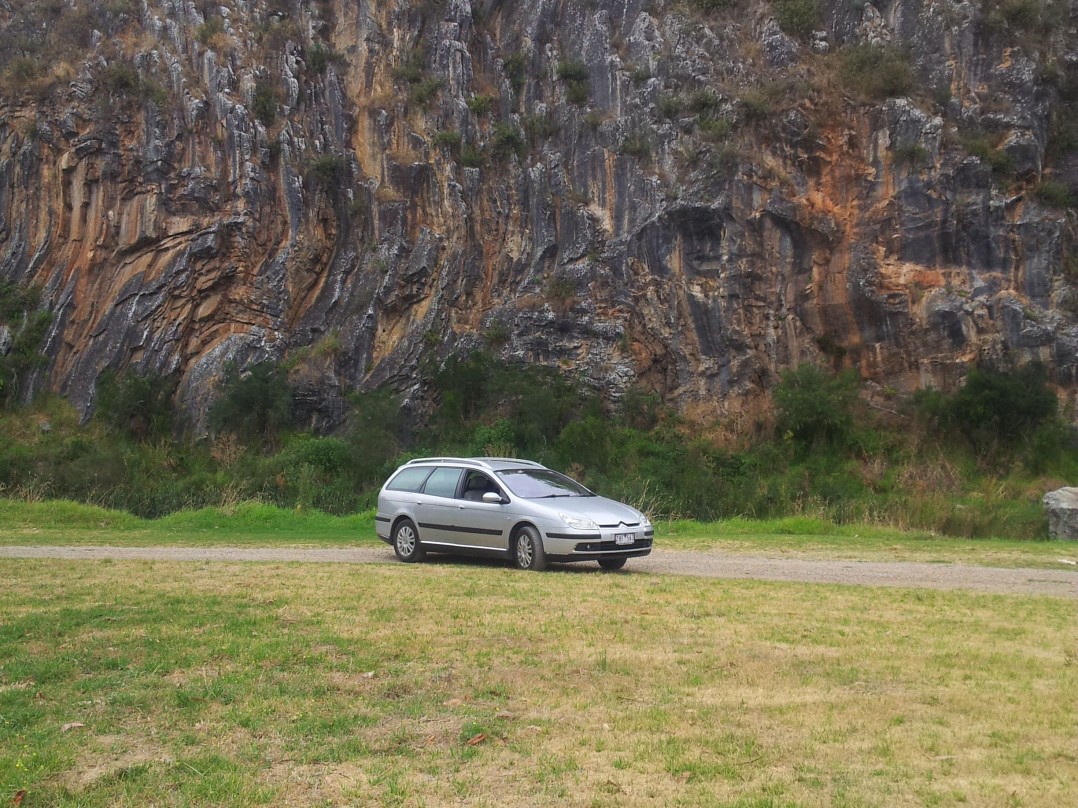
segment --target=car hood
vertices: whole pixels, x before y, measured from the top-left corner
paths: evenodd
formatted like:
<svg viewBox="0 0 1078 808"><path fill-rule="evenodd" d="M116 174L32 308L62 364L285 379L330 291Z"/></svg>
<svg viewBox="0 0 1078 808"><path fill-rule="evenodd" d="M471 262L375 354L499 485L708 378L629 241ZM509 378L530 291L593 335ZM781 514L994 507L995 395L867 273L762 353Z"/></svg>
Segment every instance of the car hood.
<svg viewBox="0 0 1078 808"><path fill-rule="evenodd" d="M542 500L554 510L591 519L601 526L617 526L623 523L628 524L636 524L642 521L640 512L635 509L616 501L598 496L593 497L561 497L554 499Z"/></svg>

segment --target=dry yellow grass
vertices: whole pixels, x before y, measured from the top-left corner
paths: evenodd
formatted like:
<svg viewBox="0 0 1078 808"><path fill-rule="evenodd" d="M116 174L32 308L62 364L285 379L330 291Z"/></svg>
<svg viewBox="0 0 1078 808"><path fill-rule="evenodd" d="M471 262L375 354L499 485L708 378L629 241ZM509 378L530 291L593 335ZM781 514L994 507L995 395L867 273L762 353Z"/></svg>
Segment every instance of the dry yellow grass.
<svg viewBox="0 0 1078 808"><path fill-rule="evenodd" d="M0 616L0 772L0 799L26 788L26 805L206 804L581 805L898 806L947 805L1073 806L1078 795L1074 693L1078 691L1074 603L1062 600L597 574L584 569L540 575L475 564L368 567L2 561L0 575L15 583ZM86 727L59 732L70 721Z"/></svg>

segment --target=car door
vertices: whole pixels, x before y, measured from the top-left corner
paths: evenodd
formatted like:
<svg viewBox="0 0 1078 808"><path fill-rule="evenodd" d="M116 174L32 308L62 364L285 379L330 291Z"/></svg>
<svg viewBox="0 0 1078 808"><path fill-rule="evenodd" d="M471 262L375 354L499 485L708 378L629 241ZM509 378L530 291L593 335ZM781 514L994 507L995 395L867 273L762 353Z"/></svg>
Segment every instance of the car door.
<svg viewBox="0 0 1078 808"><path fill-rule="evenodd" d="M417 494L416 515L420 539L425 543L461 545L460 538L455 529L458 501L456 496L463 469L457 467L438 467L433 470L427 479L421 492Z"/></svg>
<svg viewBox="0 0 1078 808"><path fill-rule="evenodd" d="M499 485L488 475L481 471L467 470L457 504L458 514L456 521L460 535L467 537L467 541L474 546L478 547L503 550L508 547L508 533L510 518L505 505L485 502L482 497L485 492L496 492L505 497Z"/></svg>

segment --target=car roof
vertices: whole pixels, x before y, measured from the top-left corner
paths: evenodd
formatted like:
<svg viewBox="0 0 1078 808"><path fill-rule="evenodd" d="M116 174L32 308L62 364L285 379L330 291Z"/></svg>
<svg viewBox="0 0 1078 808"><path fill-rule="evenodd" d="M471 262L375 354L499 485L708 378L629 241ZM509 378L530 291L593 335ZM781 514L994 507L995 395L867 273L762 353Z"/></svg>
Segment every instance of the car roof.
<svg viewBox="0 0 1078 808"><path fill-rule="evenodd" d="M546 469L543 465L532 461L514 458L480 457L467 458L459 457L429 457L413 459L404 465L409 466L432 465L457 465L470 468L476 468L491 471L525 468Z"/></svg>

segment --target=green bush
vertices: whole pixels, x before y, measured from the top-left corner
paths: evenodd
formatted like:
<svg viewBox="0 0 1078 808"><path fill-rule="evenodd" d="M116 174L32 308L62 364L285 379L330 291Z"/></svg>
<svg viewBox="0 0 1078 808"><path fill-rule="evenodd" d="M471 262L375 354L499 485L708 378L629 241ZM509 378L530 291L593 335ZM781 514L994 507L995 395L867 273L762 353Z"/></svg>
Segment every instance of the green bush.
<svg viewBox="0 0 1078 808"><path fill-rule="evenodd" d="M482 168L486 163L486 158L484 152L479 148L473 145L465 145L461 150L459 160L460 164L464 167L471 168Z"/></svg>
<svg viewBox="0 0 1078 808"><path fill-rule="evenodd" d="M566 91L566 100L570 103L576 105L582 105L587 103L590 97L590 90L588 84L583 82L572 82L568 84Z"/></svg>
<svg viewBox="0 0 1078 808"><path fill-rule="evenodd" d="M350 409L341 435L348 445L350 453L350 468L356 482L357 487L379 485L393 468L395 459L401 450L406 424L402 413L400 400L390 389L351 394L349 398Z"/></svg>
<svg viewBox="0 0 1078 808"><path fill-rule="evenodd" d="M477 94L468 99L467 104L470 111L478 117L485 117L489 114L493 107L495 99L492 95L481 94Z"/></svg>
<svg viewBox="0 0 1078 808"><path fill-rule="evenodd" d="M459 150L462 143L462 136L460 132L455 130L448 130L436 133L432 139L433 144L438 147L447 149L454 152Z"/></svg>
<svg viewBox="0 0 1078 808"><path fill-rule="evenodd" d="M177 377L162 377L153 373L141 374L130 372L120 374L107 369L98 379L96 384L95 417L110 430L139 442L167 436L173 431L176 419L173 398L179 381Z"/></svg>
<svg viewBox="0 0 1078 808"><path fill-rule="evenodd" d="M1052 208L1064 209L1076 207L1078 200L1070 186L1065 183L1051 179L1041 181L1034 190L1034 196L1042 203Z"/></svg>
<svg viewBox="0 0 1078 808"><path fill-rule="evenodd" d="M474 444L476 427L491 424L506 417L514 424L511 436L503 434L496 439L527 453L542 454L553 444L562 430L585 406L587 400L578 387L553 369L544 367L503 365L485 352L476 351L466 356L450 358L431 380L439 404L430 422L431 436L438 445Z"/></svg>
<svg viewBox="0 0 1078 808"><path fill-rule="evenodd" d="M443 86L443 80L436 78L428 78L414 83L411 95L411 100L422 108L426 108L437 96L440 93Z"/></svg>
<svg viewBox="0 0 1078 808"><path fill-rule="evenodd" d="M561 125L557 117L553 113L530 115L523 120L523 128L529 142L534 146L558 133L561 129Z"/></svg>
<svg viewBox="0 0 1078 808"><path fill-rule="evenodd" d="M52 320L52 313L40 308L40 290L36 287L0 281L0 326L6 327L11 341L7 354L0 356L0 404L9 405L17 400L29 374L48 364L48 359L41 351L44 339Z"/></svg>
<svg viewBox="0 0 1078 808"><path fill-rule="evenodd" d="M1030 440L1042 425L1050 424L1057 414L1058 400L1047 384L1047 374L1040 365L1030 365L1016 370L1003 371L990 368L975 368L971 370L962 388L955 393L946 395L930 390L921 392L916 399L917 408L941 432L963 438L982 459L998 462L1017 447Z"/></svg>
<svg viewBox="0 0 1078 808"><path fill-rule="evenodd" d="M780 83L774 82L749 88L740 93L739 100L745 120L751 123L760 123L769 120L780 108L784 91Z"/></svg>
<svg viewBox="0 0 1078 808"><path fill-rule="evenodd" d="M585 104L590 96L589 79L589 73L586 65L582 62L574 60L560 62L557 68L557 74L559 78L567 83L566 98L571 104Z"/></svg>
<svg viewBox="0 0 1078 808"><path fill-rule="evenodd" d="M690 0L692 6L705 13L709 13L728 9L737 5L738 0Z"/></svg>
<svg viewBox="0 0 1078 808"><path fill-rule="evenodd" d="M727 140L731 135L733 131L733 125L731 121L725 118L720 117L704 118L698 124L702 135L711 142L719 142Z"/></svg>
<svg viewBox="0 0 1078 808"><path fill-rule="evenodd" d="M851 442L853 424L853 410L858 394L858 379L851 370L835 375L810 364L803 364L794 369L784 371L773 393L779 433L797 443L802 451L821 446L846 446Z"/></svg>
<svg viewBox="0 0 1078 808"><path fill-rule="evenodd" d="M691 94L685 101L685 105L688 110L694 114L700 116L710 116L721 104L721 99L715 94L709 90L700 90Z"/></svg>
<svg viewBox="0 0 1078 808"><path fill-rule="evenodd" d="M959 139L959 144L972 156L976 157L990 167L994 175L998 178L1007 178L1014 174L1014 165L1010 156L1002 149L996 147L992 138L974 130L963 135Z"/></svg>
<svg viewBox="0 0 1078 808"><path fill-rule="evenodd" d="M526 78L526 59L523 53L517 52L506 58L503 64L503 71L509 81L514 93L519 95L525 86Z"/></svg>
<svg viewBox="0 0 1078 808"><path fill-rule="evenodd" d="M313 186L318 188L329 189L338 186L347 179L349 171L349 164L347 158L342 155L328 154L314 158L307 167L306 175Z"/></svg>
<svg viewBox="0 0 1078 808"><path fill-rule="evenodd" d="M280 433L292 424L293 393L284 370L274 363L263 360L242 373L235 362L227 363L217 388L218 398L210 408L209 417L211 427L217 432L231 432L246 442L264 447L275 445Z"/></svg>
<svg viewBox="0 0 1078 808"><path fill-rule="evenodd" d="M676 119L682 112L684 108L684 102L678 95L665 94L660 97L658 104L658 112L661 117L668 120Z"/></svg>
<svg viewBox="0 0 1078 808"><path fill-rule="evenodd" d="M915 142L910 143L895 145L891 152L894 163L898 165L921 166L927 164L931 156L928 150L920 144Z"/></svg>
<svg viewBox="0 0 1078 808"><path fill-rule="evenodd" d="M653 143L647 132L638 131L630 134L623 140L618 148L618 153L636 158L642 162L646 163L650 161L653 153Z"/></svg>
<svg viewBox="0 0 1078 808"><path fill-rule="evenodd" d="M329 65L340 63L344 61L343 55L320 42L314 42L306 51L306 60L308 69L316 74L321 74L325 73Z"/></svg>
<svg viewBox="0 0 1078 808"><path fill-rule="evenodd" d="M515 155L522 161L528 152L528 143L523 133L512 125L498 122L494 126L490 146L491 155L496 159L506 159L511 155Z"/></svg>
<svg viewBox="0 0 1078 808"><path fill-rule="evenodd" d="M805 40L819 27L822 15L818 0L775 0L776 21L782 31L792 36Z"/></svg>
<svg viewBox="0 0 1078 808"><path fill-rule="evenodd" d="M588 80L589 76L587 65L580 61L576 60L568 60L559 63L557 67L557 76L562 80L568 82L583 82Z"/></svg>
<svg viewBox="0 0 1078 808"><path fill-rule="evenodd" d="M424 80L426 76L425 67L425 54L419 50L415 50L409 53L403 61L393 72L394 77L410 84L417 84Z"/></svg>
<svg viewBox="0 0 1078 808"><path fill-rule="evenodd" d="M1050 0L981 0L985 24L991 29L1021 34L1048 35L1064 21L1066 12L1064 4Z"/></svg>
<svg viewBox="0 0 1078 808"><path fill-rule="evenodd" d="M196 38L199 43L207 47L215 37L224 33L224 27L223 20L218 17L212 17L207 19L196 31Z"/></svg>
<svg viewBox="0 0 1078 808"><path fill-rule="evenodd" d="M267 127L273 124L276 118L279 96L275 82L267 77L260 77L256 81L252 105L252 110L257 120Z"/></svg>
<svg viewBox="0 0 1078 808"><path fill-rule="evenodd" d="M137 95L141 84L138 72L133 64L122 61L113 61L100 69L97 75L102 87L110 93L122 95Z"/></svg>
<svg viewBox="0 0 1078 808"><path fill-rule="evenodd" d="M841 63L840 73L847 86L874 101L881 101L891 97L908 95L916 85L907 50L900 47L863 43L844 48L840 53Z"/></svg>

